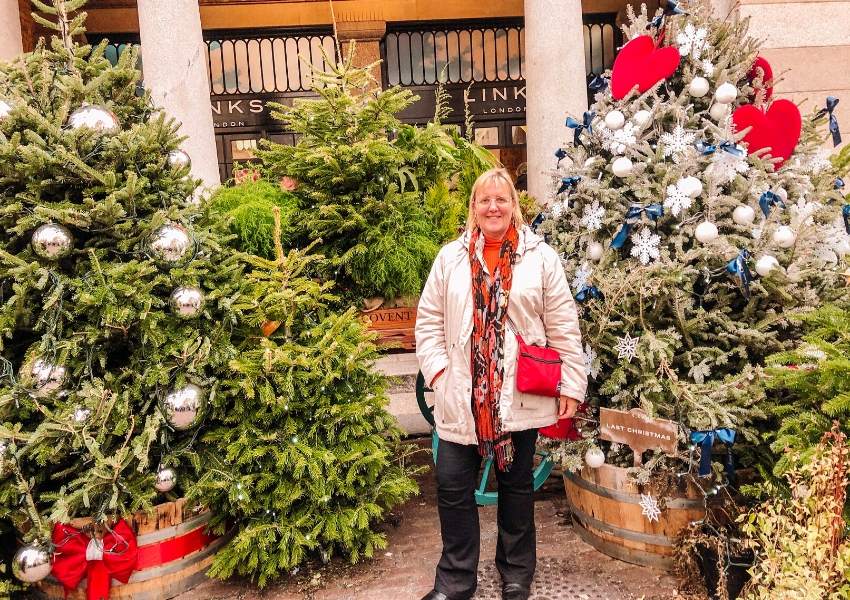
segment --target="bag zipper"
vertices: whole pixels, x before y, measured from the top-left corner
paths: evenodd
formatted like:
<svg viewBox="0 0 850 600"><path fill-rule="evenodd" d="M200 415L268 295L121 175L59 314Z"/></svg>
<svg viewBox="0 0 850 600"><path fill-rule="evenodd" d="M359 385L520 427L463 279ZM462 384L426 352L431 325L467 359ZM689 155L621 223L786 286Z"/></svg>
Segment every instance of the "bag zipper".
<svg viewBox="0 0 850 600"><path fill-rule="evenodd" d="M546 363L551 364L561 364L563 360L553 360L540 358L528 353L520 352L520 356L526 357L538 362Z"/></svg>

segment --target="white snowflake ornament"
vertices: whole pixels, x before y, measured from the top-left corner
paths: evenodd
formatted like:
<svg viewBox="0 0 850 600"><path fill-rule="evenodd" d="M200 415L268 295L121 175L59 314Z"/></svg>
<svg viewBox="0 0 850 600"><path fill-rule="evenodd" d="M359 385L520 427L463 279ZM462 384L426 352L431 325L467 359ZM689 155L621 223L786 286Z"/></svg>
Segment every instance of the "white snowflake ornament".
<svg viewBox="0 0 850 600"><path fill-rule="evenodd" d="M597 358L597 354L590 345L586 343L584 347L584 363L586 375L595 379L600 371L600 367Z"/></svg>
<svg viewBox="0 0 850 600"><path fill-rule="evenodd" d="M677 164L686 159L693 149L693 145L696 138L695 133L686 130L680 125L676 125L673 131L664 133L660 137L660 141L664 148L664 158L672 157L673 161Z"/></svg>
<svg viewBox="0 0 850 600"><path fill-rule="evenodd" d="M639 342L640 336L632 338L628 332L627 332L624 337L618 337L615 347L618 353L618 359L624 359L629 363L637 354L637 346Z"/></svg>
<svg viewBox="0 0 850 600"><path fill-rule="evenodd" d="M713 63L707 59L701 60L700 66L705 77L713 77L715 71L715 67Z"/></svg>
<svg viewBox="0 0 850 600"><path fill-rule="evenodd" d="M588 231L595 231L601 229L603 220L605 215L605 208L601 206L598 201L594 201L591 205L584 205L583 215L580 221L580 224L588 229Z"/></svg>
<svg viewBox="0 0 850 600"><path fill-rule="evenodd" d="M631 256L639 259L642 265L647 265L660 257L659 245L660 243L660 236L653 233L650 228L644 227L637 233L632 235L632 241Z"/></svg>
<svg viewBox="0 0 850 600"><path fill-rule="evenodd" d="M680 55L684 57L689 55L695 60L700 60L703 52L711 47L707 42L708 30L702 27L696 28L693 24L688 23L683 30L677 34L676 39Z"/></svg>
<svg viewBox="0 0 850 600"><path fill-rule="evenodd" d="M617 155L623 155L629 147L633 146L637 140L636 134L638 127L635 123L628 121L620 129L612 130L600 124L597 129L602 139L603 148Z"/></svg>
<svg viewBox="0 0 850 600"><path fill-rule="evenodd" d="M587 263L585 262L576 270L572 284L573 289L577 292L586 286L593 271L592 267Z"/></svg>
<svg viewBox="0 0 850 600"><path fill-rule="evenodd" d="M639 504L642 509L642 514L647 517L648 521L653 522L658 522L661 512L660 508L656 499L650 494L641 494L641 500Z"/></svg>
<svg viewBox="0 0 850 600"><path fill-rule="evenodd" d="M556 200L550 205L549 210L552 218L557 219L563 214L564 210L564 204L561 200Z"/></svg>
<svg viewBox="0 0 850 600"><path fill-rule="evenodd" d="M673 216L678 216L690 207L692 203L692 198L687 194L677 185L667 185L667 195L664 201L663 206L669 210Z"/></svg>
<svg viewBox="0 0 850 600"><path fill-rule="evenodd" d="M748 172L749 166L745 157L740 157L728 152L718 150L715 154L710 165L706 168L706 173L711 177L726 183L732 183L738 174L743 174Z"/></svg>

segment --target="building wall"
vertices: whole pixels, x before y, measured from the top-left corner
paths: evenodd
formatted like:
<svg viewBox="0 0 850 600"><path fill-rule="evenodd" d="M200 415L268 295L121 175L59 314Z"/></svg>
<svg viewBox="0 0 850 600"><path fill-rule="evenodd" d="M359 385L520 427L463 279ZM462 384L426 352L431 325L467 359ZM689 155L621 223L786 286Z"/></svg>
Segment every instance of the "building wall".
<svg viewBox="0 0 850 600"><path fill-rule="evenodd" d="M741 0L740 16L750 18L750 34L764 41L762 54L770 63L776 76L781 76L781 81L774 87L777 93L796 102L802 102L801 109L804 115L824 105L826 96L832 95L843 99L836 112L845 140L850 138L850 32L850 0L821 1L813 0L791 1L783 0Z"/></svg>

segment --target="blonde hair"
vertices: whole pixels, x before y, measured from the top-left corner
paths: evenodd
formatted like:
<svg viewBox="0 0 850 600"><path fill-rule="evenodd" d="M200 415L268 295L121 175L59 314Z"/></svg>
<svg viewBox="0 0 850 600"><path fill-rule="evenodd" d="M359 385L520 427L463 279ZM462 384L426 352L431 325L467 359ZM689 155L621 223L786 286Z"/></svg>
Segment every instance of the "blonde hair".
<svg viewBox="0 0 850 600"><path fill-rule="evenodd" d="M473 184L470 195L467 221L466 226L467 231L472 231L476 225L475 214L475 197L480 187L492 182L500 183L509 189L510 193L513 210L512 221L516 228L520 229L525 223L521 210L518 193L508 172L505 168L491 168L480 175Z"/></svg>

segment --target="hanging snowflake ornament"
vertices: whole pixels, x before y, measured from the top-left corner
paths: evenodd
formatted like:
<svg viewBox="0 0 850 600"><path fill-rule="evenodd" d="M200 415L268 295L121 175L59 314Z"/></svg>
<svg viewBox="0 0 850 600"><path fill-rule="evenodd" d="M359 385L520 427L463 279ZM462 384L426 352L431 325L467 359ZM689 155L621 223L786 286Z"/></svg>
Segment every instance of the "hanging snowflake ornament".
<svg viewBox="0 0 850 600"><path fill-rule="evenodd" d="M816 175L833 166L829 160L829 152L822 149L820 149L813 154L805 166L807 170Z"/></svg>
<svg viewBox="0 0 850 600"><path fill-rule="evenodd" d="M687 194L677 185L667 185L667 195L664 201L663 206L669 210L673 216L678 216L692 205L692 198Z"/></svg>
<svg viewBox="0 0 850 600"><path fill-rule="evenodd" d="M597 354L590 345L586 343L584 347L584 353L583 351L585 370L586 375L595 379L597 376L600 370L599 364L597 360Z"/></svg>
<svg viewBox="0 0 850 600"><path fill-rule="evenodd" d="M660 141L664 148L664 158L672 157L673 161L677 164L688 157L693 150L693 145L696 138L695 133L686 130L680 125L676 125L672 132L666 132L660 136Z"/></svg>
<svg viewBox="0 0 850 600"><path fill-rule="evenodd" d="M793 229L799 229L804 226L814 225L813 215L822 207L822 203L815 201L809 202L804 198L801 197L795 204L790 207L790 224Z"/></svg>
<svg viewBox="0 0 850 600"><path fill-rule="evenodd" d="M642 514L647 517L648 521L653 522L658 522L661 512L657 500L650 494L641 494L641 500L639 504L642 509Z"/></svg>
<svg viewBox="0 0 850 600"><path fill-rule="evenodd" d="M563 201L559 200L555 200L550 204L549 210L551 217L555 219L559 218L563 214L565 207Z"/></svg>
<svg viewBox="0 0 850 600"><path fill-rule="evenodd" d="M600 205L598 201L594 201L591 205L585 205L580 224L588 229L588 231L595 231L601 229L605 213L605 208Z"/></svg>
<svg viewBox="0 0 850 600"><path fill-rule="evenodd" d="M740 157L728 152L723 151L719 151L714 154L711 164L706 169L706 173L711 177L725 183L732 183L738 174L743 174L748 172L749 166L745 157Z"/></svg>
<svg viewBox="0 0 850 600"><path fill-rule="evenodd" d="M617 155L623 155L632 146L636 143L637 139L636 133L638 128L636 124L628 120L621 129L612 130L604 126L604 124L599 125L597 129L602 139L602 144L603 148Z"/></svg>
<svg viewBox="0 0 850 600"><path fill-rule="evenodd" d="M703 59L700 63L700 67L705 77L709 77L709 78L714 76L715 69L715 65L708 59Z"/></svg>
<svg viewBox="0 0 850 600"><path fill-rule="evenodd" d="M632 243L631 256L639 259L642 265L646 265L660 257L659 245L660 243L660 236L653 233L650 228L644 227L637 233L632 235Z"/></svg>
<svg viewBox="0 0 850 600"><path fill-rule="evenodd" d="M629 363L637 354L637 346L639 342L640 336L634 338L627 332L624 337L618 337L615 347L618 353L618 359L624 359Z"/></svg>
<svg viewBox="0 0 850 600"><path fill-rule="evenodd" d="M576 270L572 284L573 289L577 292L586 286L593 271L592 267L589 266L587 262L585 262Z"/></svg>
<svg viewBox="0 0 850 600"><path fill-rule="evenodd" d="M688 23L683 30L678 33L676 37L679 52L682 57L689 56L696 60L700 60L703 52L710 49L711 45L707 41L708 32L706 28L701 27L696 29L693 24Z"/></svg>

